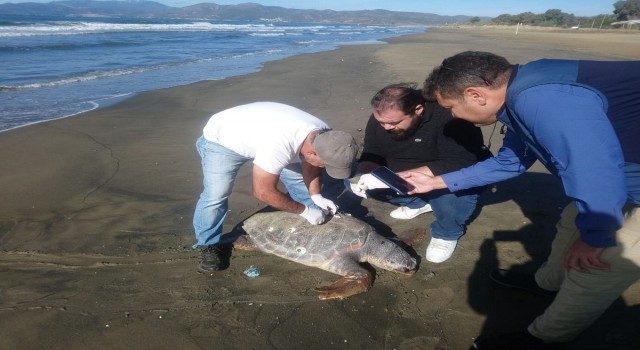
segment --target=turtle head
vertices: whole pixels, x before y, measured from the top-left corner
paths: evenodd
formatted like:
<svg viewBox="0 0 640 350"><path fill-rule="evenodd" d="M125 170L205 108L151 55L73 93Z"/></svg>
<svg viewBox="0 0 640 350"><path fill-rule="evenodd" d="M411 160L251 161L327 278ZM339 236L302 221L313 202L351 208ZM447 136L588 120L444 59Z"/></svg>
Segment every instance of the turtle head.
<svg viewBox="0 0 640 350"><path fill-rule="evenodd" d="M367 262L384 269L390 271L409 275L415 273L417 266L417 260L413 257L404 249L394 242L379 236L379 239L371 240L370 238L367 244Z"/></svg>
<svg viewBox="0 0 640 350"><path fill-rule="evenodd" d="M391 271L405 274L410 275L416 272L417 264L417 260L411 256L405 251L402 248L398 247L401 251L401 253L397 253L390 256L382 263L381 262L381 267Z"/></svg>

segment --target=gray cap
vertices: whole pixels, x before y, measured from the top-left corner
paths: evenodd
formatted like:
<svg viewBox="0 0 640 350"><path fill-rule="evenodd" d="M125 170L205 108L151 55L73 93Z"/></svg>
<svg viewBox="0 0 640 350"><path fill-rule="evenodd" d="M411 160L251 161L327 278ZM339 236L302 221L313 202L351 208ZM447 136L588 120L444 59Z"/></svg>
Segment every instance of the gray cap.
<svg viewBox="0 0 640 350"><path fill-rule="evenodd" d="M358 152L358 147L355 139L348 133L342 131L332 130L322 132L315 137L313 144L316 153L325 163L325 168L329 176L338 179L348 178L351 173L351 168Z"/></svg>

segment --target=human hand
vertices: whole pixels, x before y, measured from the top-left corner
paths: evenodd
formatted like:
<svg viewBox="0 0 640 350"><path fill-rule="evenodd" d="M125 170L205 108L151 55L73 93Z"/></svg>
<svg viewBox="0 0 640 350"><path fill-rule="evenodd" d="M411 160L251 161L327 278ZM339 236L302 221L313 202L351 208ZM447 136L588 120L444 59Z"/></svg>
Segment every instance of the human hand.
<svg viewBox="0 0 640 350"><path fill-rule="evenodd" d="M414 186L414 189L407 193L409 194L424 193L429 192L436 189L434 178L434 176L421 172L413 170L397 172L398 175Z"/></svg>
<svg viewBox="0 0 640 350"><path fill-rule="evenodd" d="M358 186L356 182L356 184L350 183L349 185L352 193L356 194L358 196L366 199L368 196L365 190L359 187Z"/></svg>
<svg viewBox="0 0 640 350"><path fill-rule="evenodd" d="M311 197L312 201L324 211L325 210L329 212L329 213L333 215L337 212L338 208L338 206L332 201L328 199L327 199L320 194L314 194L316 195L311 195Z"/></svg>
<svg viewBox="0 0 640 350"><path fill-rule="evenodd" d="M305 208L303 212L299 214L301 216L307 220L310 224L315 225L319 225L325 222L325 214L322 210L305 206Z"/></svg>
<svg viewBox="0 0 640 350"><path fill-rule="evenodd" d="M359 191L371 190L375 189L390 188L380 180L371 174L364 174L360 176L360 177L356 185Z"/></svg>
<svg viewBox="0 0 640 350"><path fill-rule="evenodd" d="M349 178L343 179L343 182L346 189L360 197L364 198L368 198L368 197L365 190L360 189L357 185L357 183L359 179L362 174L356 174L356 176Z"/></svg>
<svg viewBox="0 0 640 350"><path fill-rule="evenodd" d="M586 243L579 237L566 251L564 259L564 269L569 270L574 269L583 273L588 272L589 269L600 270L609 270L609 265L601 261L599 257L604 248L594 247Z"/></svg>

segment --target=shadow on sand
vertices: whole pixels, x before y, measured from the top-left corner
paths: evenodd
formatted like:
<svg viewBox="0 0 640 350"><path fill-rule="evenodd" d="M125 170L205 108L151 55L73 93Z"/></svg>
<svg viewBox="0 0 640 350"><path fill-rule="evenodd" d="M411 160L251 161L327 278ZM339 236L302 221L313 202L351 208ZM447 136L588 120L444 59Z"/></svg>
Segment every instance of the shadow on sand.
<svg viewBox="0 0 640 350"><path fill-rule="evenodd" d="M525 292L504 288L491 283L488 276L490 271L499 267L497 247L501 242L520 242L530 259L509 268L520 272L533 273L546 259L550 250L550 245L556 232L555 226L558 222L563 208L569 203L569 199L565 197L561 182L553 175L541 173L526 173L518 177L495 185L492 191L486 191L481 200L483 205L513 200L531 223L515 231L494 231L492 237L484 240L480 246L480 256L468 281L469 305L477 312L486 316L484 324L478 335L493 336L525 329L542 312L553 300ZM590 350L623 350L640 349L640 337L637 331L640 327L640 306L628 306L622 298L618 298L598 320L567 346L569 349ZM537 191L531 189L544 189Z"/></svg>

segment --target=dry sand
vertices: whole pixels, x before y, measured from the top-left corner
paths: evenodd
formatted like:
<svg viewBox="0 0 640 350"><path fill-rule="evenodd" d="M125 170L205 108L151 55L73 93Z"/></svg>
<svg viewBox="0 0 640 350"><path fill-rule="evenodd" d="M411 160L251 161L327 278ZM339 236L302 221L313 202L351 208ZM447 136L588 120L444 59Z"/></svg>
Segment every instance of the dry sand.
<svg viewBox="0 0 640 350"><path fill-rule="evenodd" d="M546 255L561 208L567 201L557 180L538 166L521 177L498 184L483 195L481 212L469 227L452 259L440 265L422 262L418 272L410 277L379 270L372 290L345 300L319 301L312 288L337 280L338 276L256 252L234 251L229 269L209 276L197 273L191 221L195 201L201 189L201 172L194 144L210 114L235 105L262 100L282 101L313 113L337 129L346 130L361 140L369 111L368 102L372 94L385 84L402 81L422 82L429 71L445 57L466 50L492 51L517 64L544 57L584 59L640 59L640 33L569 31L550 32L510 28L438 28L426 33L391 39L387 45L346 46L334 51L300 56L267 64L261 72L219 81L205 81L181 87L143 93L115 106L68 118L0 133L0 349L468 349L477 334L496 334L522 329L547 306L548 301L523 293L505 291L488 284L487 273L496 267L533 271ZM632 286L595 324L571 344L576 349L640 349L640 285ZM328 181L327 188L343 209L367 221L383 232L400 234L427 227L433 218L430 213L405 222L387 216L394 207L341 193L340 183ZM264 206L251 196L248 167L241 171L231 202L226 231ZM257 279L244 279L242 271L253 264L262 270ZM501 138L497 130L491 138L493 150L499 148ZM428 238L412 246L422 257ZM484 127L487 143L494 128Z"/></svg>

